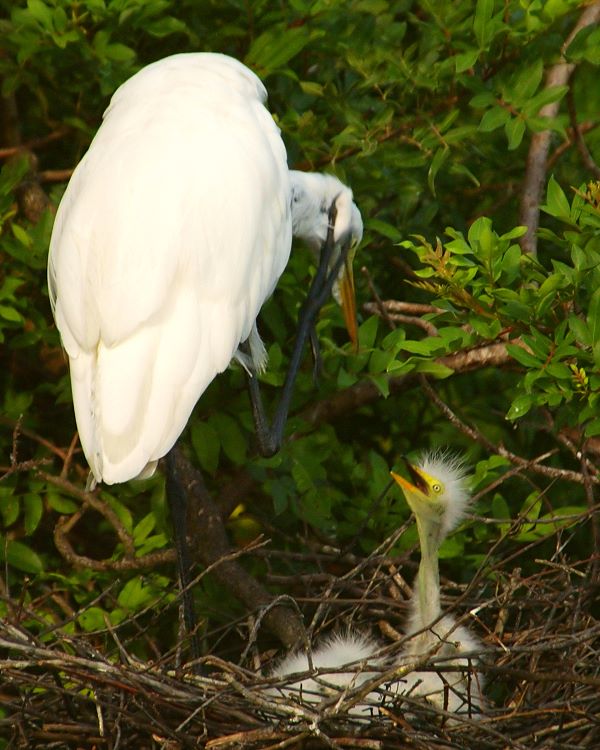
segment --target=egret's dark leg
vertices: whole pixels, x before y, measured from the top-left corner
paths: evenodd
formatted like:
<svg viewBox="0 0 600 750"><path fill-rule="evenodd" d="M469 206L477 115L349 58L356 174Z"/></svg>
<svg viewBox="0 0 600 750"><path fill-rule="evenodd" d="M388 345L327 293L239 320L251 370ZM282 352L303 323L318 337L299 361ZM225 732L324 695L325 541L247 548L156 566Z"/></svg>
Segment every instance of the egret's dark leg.
<svg viewBox="0 0 600 750"><path fill-rule="evenodd" d="M331 297L333 285L345 261L349 251L350 243L343 247L339 257L330 270L330 266L334 250L334 229L337 210L334 202L329 211L329 223L327 236L322 247L317 271L299 315L297 335L279 402L270 427L264 409L257 377L248 375L248 384L256 432L259 451L264 456L274 455L281 446L296 377L300 367L306 341L309 337L314 344L316 337L314 333L314 323L322 306Z"/></svg>
<svg viewBox="0 0 600 750"><path fill-rule="evenodd" d="M175 457L175 447L166 455L166 494L171 516L174 533L174 540L176 551L179 577L182 597L185 627L190 641L190 647L193 659L199 659L201 654L196 625L192 592L190 586L192 579L192 560L187 533L188 526L187 522L188 504L187 495L179 477Z"/></svg>

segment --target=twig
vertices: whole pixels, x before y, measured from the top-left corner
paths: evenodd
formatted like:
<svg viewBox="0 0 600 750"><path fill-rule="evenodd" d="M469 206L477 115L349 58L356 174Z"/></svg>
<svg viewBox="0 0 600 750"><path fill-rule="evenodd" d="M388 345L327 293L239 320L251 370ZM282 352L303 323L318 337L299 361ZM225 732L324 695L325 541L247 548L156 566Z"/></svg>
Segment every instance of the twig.
<svg viewBox="0 0 600 750"><path fill-rule="evenodd" d="M583 164L587 171L596 179L600 179L600 168L595 162L586 144L580 127L577 121L577 116L575 99L572 85L567 93L567 105L572 128L575 142Z"/></svg>
<svg viewBox="0 0 600 750"><path fill-rule="evenodd" d="M46 135L32 139L18 145L13 145L8 147L0 148L0 159L12 157L24 151L35 150L35 149L46 145L64 137L71 132L69 128L65 127L61 127Z"/></svg>
<svg viewBox="0 0 600 750"><path fill-rule="evenodd" d="M473 440L484 446L491 452L505 457L514 464L550 478L570 481L585 485L586 480L582 473L564 469L560 469L539 464L535 461L527 460L509 451L501 445L495 445L477 429L464 423L437 394L424 376L420 376L420 383L424 391L451 423ZM589 481L595 484L600 484L600 476L589 477Z"/></svg>

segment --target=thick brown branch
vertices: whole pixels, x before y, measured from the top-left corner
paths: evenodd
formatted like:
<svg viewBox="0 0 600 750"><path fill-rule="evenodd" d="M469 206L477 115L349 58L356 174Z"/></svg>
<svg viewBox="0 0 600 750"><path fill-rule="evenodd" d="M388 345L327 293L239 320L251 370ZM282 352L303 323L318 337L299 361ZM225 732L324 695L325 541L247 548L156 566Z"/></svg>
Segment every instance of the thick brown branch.
<svg viewBox="0 0 600 750"><path fill-rule="evenodd" d="M359 409L381 398L381 391L371 380L362 380L354 385L334 393L331 397L315 403L302 413L302 418L314 426L324 422L329 422ZM484 367L505 365L512 361L504 343L498 342L475 348L458 352L438 358L435 361L452 369L457 373L470 371ZM407 375L390 376L388 382L390 393L397 394L402 392L415 384L417 376L412 373ZM519 340L515 339L510 342L519 346Z"/></svg>
<svg viewBox="0 0 600 750"><path fill-rule="evenodd" d="M242 566L238 561L230 557L231 552L221 513L206 488L202 476L185 457L181 451L177 449L176 456L177 471L189 502L187 532L189 548L203 566L213 565L213 574L218 581L250 610L269 609L264 616L264 622L277 636L284 645L289 648L304 642L305 638L303 623L297 613L291 607L281 605L273 606L274 599Z"/></svg>
<svg viewBox="0 0 600 750"><path fill-rule="evenodd" d="M528 154L521 201L520 223L528 228L521 240L521 246L524 252L535 255L537 251L537 231L539 224L539 208L546 176L548 154L551 138L551 130L545 130L532 135ZM564 55L566 50L579 31L586 27L596 23L600 20L600 2L596 1L586 8L563 44L561 51L561 61L549 69L546 78L546 88L567 85L575 68L574 64L565 62ZM538 114L539 117L555 118L559 109L559 101L545 105Z"/></svg>

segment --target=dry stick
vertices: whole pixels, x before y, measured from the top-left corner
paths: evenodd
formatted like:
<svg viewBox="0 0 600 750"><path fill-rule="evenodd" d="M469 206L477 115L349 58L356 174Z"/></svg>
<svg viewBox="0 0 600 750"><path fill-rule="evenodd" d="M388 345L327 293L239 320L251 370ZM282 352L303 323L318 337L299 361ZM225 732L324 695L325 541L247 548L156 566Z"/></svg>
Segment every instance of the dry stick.
<svg viewBox="0 0 600 750"><path fill-rule="evenodd" d="M573 132L573 128L567 128L567 139L558 146L555 149L549 157L547 161L547 170L549 171L563 154L573 146L575 142L575 133ZM578 129L582 136L586 133L596 129L600 124L595 122L587 121L579 124Z"/></svg>
<svg viewBox="0 0 600 750"><path fill-rule="evenodd" d="M552 134L549 129L533 134L528 154L520 211L520 224L527 226L527 233L520 239L523 252L536 256L537 251L537 231L539 224L539 208L546 175L548 153ZM564 55L568 47L579 31L588 26L597 23L600 19L600 1L597 0L586 8L563 44L561 50L561 61L550 68L546 77L546 88L567 85L576 65L565 62ZM548 104L541 108L538 114L539 117L555 118L559 110L559 101Z"/></svg>
<svg viewBox="0 0 600 750"><path fill-rule="evenodd" d="M64 463L67 459L70 448L66 451L40 435L20 425L19 431L21 435L28 437L47 449L62 460ZM0 415L0 425L6 425L14 428L15 424L15 420ZM77 433L75 433L76 438Z"/></svg>
<svg viewBox="0 0 600 750"><path fill-rule="evenodd" d="M45 136L31 139L19 145L15 145L7 147L0 148L0 159L5 158L9 158L25 151L33 150L46 145L65 136L71 132L69 128L65 127L61 127L56 130L51 132Z"/></svg>

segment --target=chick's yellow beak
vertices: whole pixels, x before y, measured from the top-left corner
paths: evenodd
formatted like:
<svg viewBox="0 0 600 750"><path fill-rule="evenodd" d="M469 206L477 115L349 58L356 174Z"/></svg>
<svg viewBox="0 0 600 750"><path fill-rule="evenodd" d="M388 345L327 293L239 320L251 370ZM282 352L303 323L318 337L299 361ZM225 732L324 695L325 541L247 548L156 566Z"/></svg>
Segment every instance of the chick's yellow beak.
<svg viewBox="0 0 600 750"><path fill-rule="evenodd" d="M411 495L423 495L427 496L429 493L429 484L425 475L416 467L405 460L406 467L414 483L412 483L400 475L392 471L390 474L403 491Z"/></svg>
<svg viewBox="0 0 600 750"><path fill-rule="evenodd" d="M417 492L417 488L404 478L400 475L392 471L390 474L403 491L410 493L414 493Z"/></svg>

